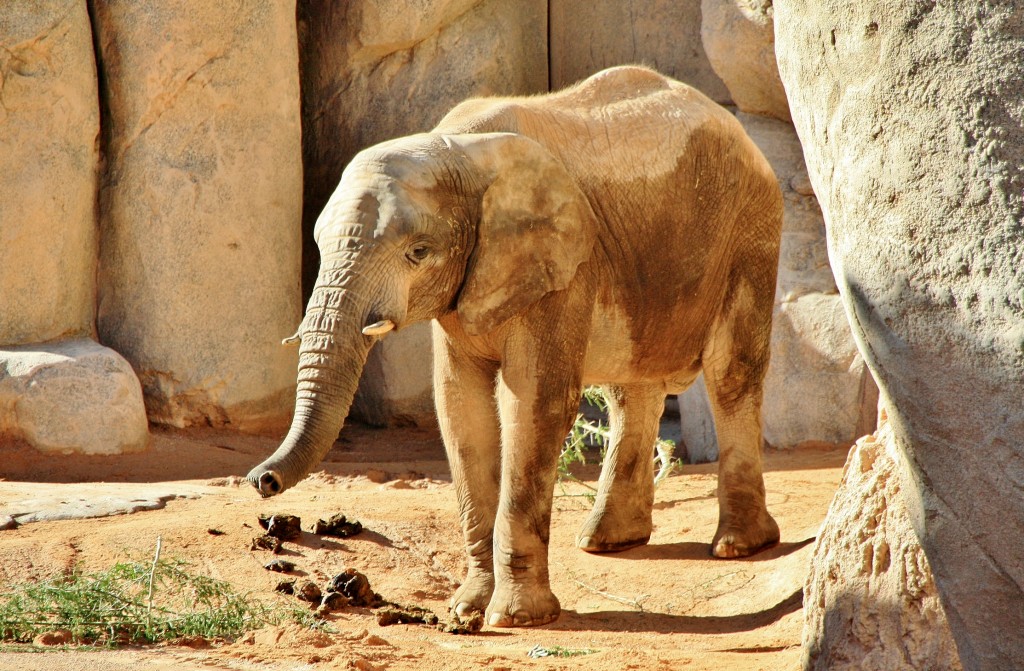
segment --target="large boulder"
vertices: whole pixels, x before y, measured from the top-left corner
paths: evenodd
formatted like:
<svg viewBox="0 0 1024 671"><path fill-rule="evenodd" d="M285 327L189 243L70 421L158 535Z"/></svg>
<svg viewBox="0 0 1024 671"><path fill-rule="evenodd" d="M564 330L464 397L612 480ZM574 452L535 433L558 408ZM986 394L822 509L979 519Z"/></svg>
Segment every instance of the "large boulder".
<svg viewBox="0 0 1024 671"><path fill-rule="evenodd" d="M1017 3L970 0L954 3L816 0L775 0L776 51L793 118L805 152L810 179L825 215L833 270L859 347L880 386L892 424L894 441L913 476L902 490L912 522L931 566L964 669L1019 669L1024 656L1024 564L1020 560L1020 539L1024 533L1024 402L1024 193L1024 124L1020 118L1024 103L1024 28Z"/></svg>
<svg viewBox="0 0 1024 671"><path fill-rule="evenodd" d="M338 183L343 168L359 150L388 139L429 130L458 102L473 96L533 94L548 91L547 4L544 0L403 0L337 2L333 3L299 0L299 19L303 89L303 156L306 176L304 207L304 287L308 295L315 281L320 256L311 237L315 220ZM377 424L433 422L430 328L425 325L394 333L377 344L371 352L353 408L354 417Z"/></svg>
<svg viewBox="0 0 1024 671"><path fill-rule="evenodd" d="M848 446L857 438L873 431L876 425L877 388L854 342L842 303L837 295L812 293L776 304L773 322L771 359L765 381L765 391L762 409L764 437L769 445L779 448L797 447L802 443L822 442Z"/></svg>
<svg viewBox="0 0 1024 671"><path fill-rule="evenodd" d="M98 327L101 340L126 356L141 379L151 420L178 426L200 423L254 430L286 425L293 401L297 352L279 344L295 330L300 318L300 217L302 196L298 66L294 2L251 1L198 3L187 0L93 1L95 30L103 81L106 168L102 185Z"/></svg>
<svg viewBox="0 0 1024 671"><path fill-rule="evenodd" d="M115 352L88 339L76 339L42 345L26 345L0 348L0 436L23 440L42 451L64 453L115 454L142 450L148 445L148 427L140 384L128 362Z"/></svg>
<svg viewBox="0 0 1024 671"><path fill-rule="evenodd" d="M563 88L607 67L626 64L642 63L697 88L717 102L726 103L730 101L729 91L712 68L701 40L701 0L633 0L629 2L589 2L577 0L550 0L551 90Z"/></svg>
<svg viewBox="0 0 1024 671"><path fill-rule="evenodd" d="M893 439L891 427L883 422L877 433L861 438L850 452L841 481L815 545L810 570L804 590L803 668L818 671L889 671L904 670L954 671L962 668L927 560L912 527L903 492L913 488L906 480L906 467Z"/></svg>
<svg viewBox="0 0 1024 671"><path fill-rule="evenodd" d="M785 121L790 121L790 114L783 86L778 71L775 54L772 0L701 0L701 39L711 66L727 87L732 99L741 111L770 116Z"/></svg>
<svg viewBox="0 0 1024 671"><path fill-rule="evenodd" d="M41 0L5 3L0 13L0 200L0 345L39 342L66 336L92 334L95 307L97 234L95 212L99 158L99 116L96 73L89 16L85 0Z"/></svg>

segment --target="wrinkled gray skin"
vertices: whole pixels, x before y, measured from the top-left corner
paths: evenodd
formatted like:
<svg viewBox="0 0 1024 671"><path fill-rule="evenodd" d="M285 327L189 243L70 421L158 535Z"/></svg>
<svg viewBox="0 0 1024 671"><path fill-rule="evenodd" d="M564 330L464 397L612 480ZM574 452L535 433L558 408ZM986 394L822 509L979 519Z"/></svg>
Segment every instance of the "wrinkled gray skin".
<svg viewBox="0 0 1024 671"><path fill-rule="evenodd" d="M531 98L470 100L455 108L433 132L387 142L364 151L351 161L314 231L322 257L320 273L302 325L297 398L293 424L281 447L247 476L264 496L278 495L305 477L331 448L351 403L368 349L391 328L433 318L436 404L459 503L470 568L451 605L458 615L484 610L492 627L550 623L560 611L548 581L547 549L556 460L586 384L602 384L609 398L612 435L593 512L578 535L578 547L595 552L619 550L648 542L652 528L653 484L652 450L665 395L683 390L703 369L718 428L720 522L711 549L716 557L742 557L778 540L780 530L766 509L760 459L762 382L766 371L782 212L781 196L771 169L731 115L694 90L643 68L616 68L599 74L564 92Z"/></svg>

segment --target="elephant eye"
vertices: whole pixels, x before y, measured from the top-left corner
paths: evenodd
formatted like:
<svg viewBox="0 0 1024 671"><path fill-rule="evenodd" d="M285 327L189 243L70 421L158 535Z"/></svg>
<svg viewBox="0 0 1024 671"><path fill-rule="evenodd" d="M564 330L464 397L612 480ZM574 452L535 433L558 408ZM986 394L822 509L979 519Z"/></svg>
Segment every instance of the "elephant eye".
<svg viewBox="0 0 1024 671"><path fill-rule="evenodd" d="M415 264L417 264L426 258L430 252L430 248L422 244L417 244L408 251L406 257Z"/></svg>

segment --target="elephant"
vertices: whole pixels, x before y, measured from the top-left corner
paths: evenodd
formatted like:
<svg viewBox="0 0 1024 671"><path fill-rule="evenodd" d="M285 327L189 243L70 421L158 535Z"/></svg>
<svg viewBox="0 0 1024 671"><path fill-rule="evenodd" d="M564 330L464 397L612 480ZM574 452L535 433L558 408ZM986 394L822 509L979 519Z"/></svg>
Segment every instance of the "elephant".
<svg viewBox="0 0 1024 671"><path fill-rule="evenodd" d="M695 89L640 66L607 69L563 91L531 97L469 99L453 108L431 132L391 140L364 150L350 162L314 229L321 256L320 272L297 336L301 341L294 419L281 447L246 476L264 497L279 494L303 479L331 448L349 409L368 350L390 331L423 320L432 320L435 403L458 503L468 562L467 575L451 601L457 617L481 611L490 627L542 625L557 618L561 605L550 589L547 556L557 460L579 405L583 385L602 385L608 399L611 436L592 512L577 536L577 547L590 552L616 551L647 543L653 528L653 450L666 393L679 393L703 370L720 441L719 524L711 545L714 557L742 557L779 541L779 527L767 510L761 463L761 403L769 346L781 230L782 198L774 172L733 116Z"/></svg>

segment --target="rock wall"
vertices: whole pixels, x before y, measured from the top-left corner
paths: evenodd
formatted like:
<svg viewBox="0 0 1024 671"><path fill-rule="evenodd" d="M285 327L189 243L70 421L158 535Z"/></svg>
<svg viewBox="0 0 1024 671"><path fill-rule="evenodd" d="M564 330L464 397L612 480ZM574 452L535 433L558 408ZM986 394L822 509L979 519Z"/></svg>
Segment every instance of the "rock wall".
<svg viewBox="0 0 1024 671"><path fill-rule="evenodd" d="M840 485L815 544L810 571L804 588L805 622L803 637L803 668L824 671L894 671L905 670L954 671L962 668L927 560L912 527L904 496L914 488L906 479L906 465L894 442L891 427L884 422L877 433L859 439L850 453Z"/></svg>
<svg viewBox="0 0 1024 671"><path fill-rule="evenodd" d="M111 453L144 449L148 441L148 429L139 384L128 364L118 354L87 339L95 334L97 229L96 215L100 122L97 104L97 79L90 22L85 0L44 0L31 3L7 3L0 12L0 305L0 436L25 441L39 449L58 452Z"/></svg>
<svg viewBox="0 0 1024 671"><path fill-rule="evenodd" d="M296 353L277 344L294 330L300 318L299 199L303 197L303 282L308 292L319 264L311 229L345 164L358 150L381 140L429 129L456 102L474 95L538 93L569 84L607 65L641 61L699 87L714 98L757 111L755 84L772 89L770 6L750 0L580 4L569 0L435 0L328 3L299 0L295 19L290 2L199 5L192 0L121 2L90 0L92 32L84 1L52 1L6 11L0 19L5 98L5 159L29 167L0 173L0 237L14 262L0 264L0 299L17 309L0 311L0 343L25 343L93 332L128 358L141 378L151 420L179 426L198 422L252 430L285 424L292 405ZM792 132L784 124L741 113L740 118L777 167L787 200L777 335L764 422L771 443L784 447L807 440L851 441L871 402L861 364L844 332L821 241L821 223ZM385 339L372 353L353 409L357 416L377 424L433 422L428 325L417 325ZM694 398L703 415L694 417L691 453L713 459L715 450L706 400ZM95 285L97 133L100 127L105 156L100 198L99 285ZM25 301L28 286L51 299ZM101 84L97 92L93 49L98 54ZM41 133L39 121L53 118L58 125ZM776 96L765 111L782 117ZM298 156L300 118L302 127L302 178ZM744 47L729 59L729 44Z"/></svg>
<svg viewBox="0 0 1024 671"><path fill-rule="evenodd" d="M791 120L784 89L777 69L774 44L773 0L701 0L701 36L703 45L713 69L723 80L732 100L742 112L768 116L785 121Z"/></svg>
<svg viewBox="0 0 1024 671"><path fill-rule="evenodd" d="M701 40L701 0L633 0L629 2L589 2L578 0L549 0L550 10L551 89L557 91L607 67L625 64L643 64L696 87L717 102L729 103L729 92L710 65Z"/></svg>
<svg viewBox="0 0 1024 671"><path fill-rule="evenodd" d="M910 517L931 565L963 666L968 669L1019 669L1024 655L1024 585L1019 539L1024 532L1024 506L1019 492L1024 475L1024 231L1024 118L1024 27L1016 3L966 1L955 3L840 2L836 0L776 0L776 52L811 179L825 215L833 270L858 344L885 397L896 446L910 468L911 482L903 489Z"/></svg>
<svg viewBox="0 0 1024 671"><path fill-rule="evenodd" d="M324 3L313 0L299 0L299 14L302 61L305 186L304 223L304 283L307 295L314 284L320 256L311 237L315 220L337 184L344 166L359 150L388 139L429 130L458 102L473 96L533 94L548 90L547 0L434 0ZM354 417L379 425L436 422L432 393L430 326L422 323L396 333L378 343L371 352L353 408Z"/></svg>
<svg viewBox="0 0 1024 671"><path fill-rule="evenodd" d="M0 345L42 342L70 335L93 335L97 238L95 218L97 179L99 166L97 84L89 17L84 0L46 0L39 2L6 4L0 14L0 169Z"/></svg>
<svg viewBox="0 0 1024 671"><path fill-rule="evenodd" d="M231 4L157 0L122 2L93 0L94 22L103 82L105 172L102 185L98 328L101 340L126 356L141 379L151 420L176 426L203 423L249 429L286 425L294 400L296 353L279 342L294 331L300 319L299 289L301 180L298 61L294 2L249 0Z"/></svg>

